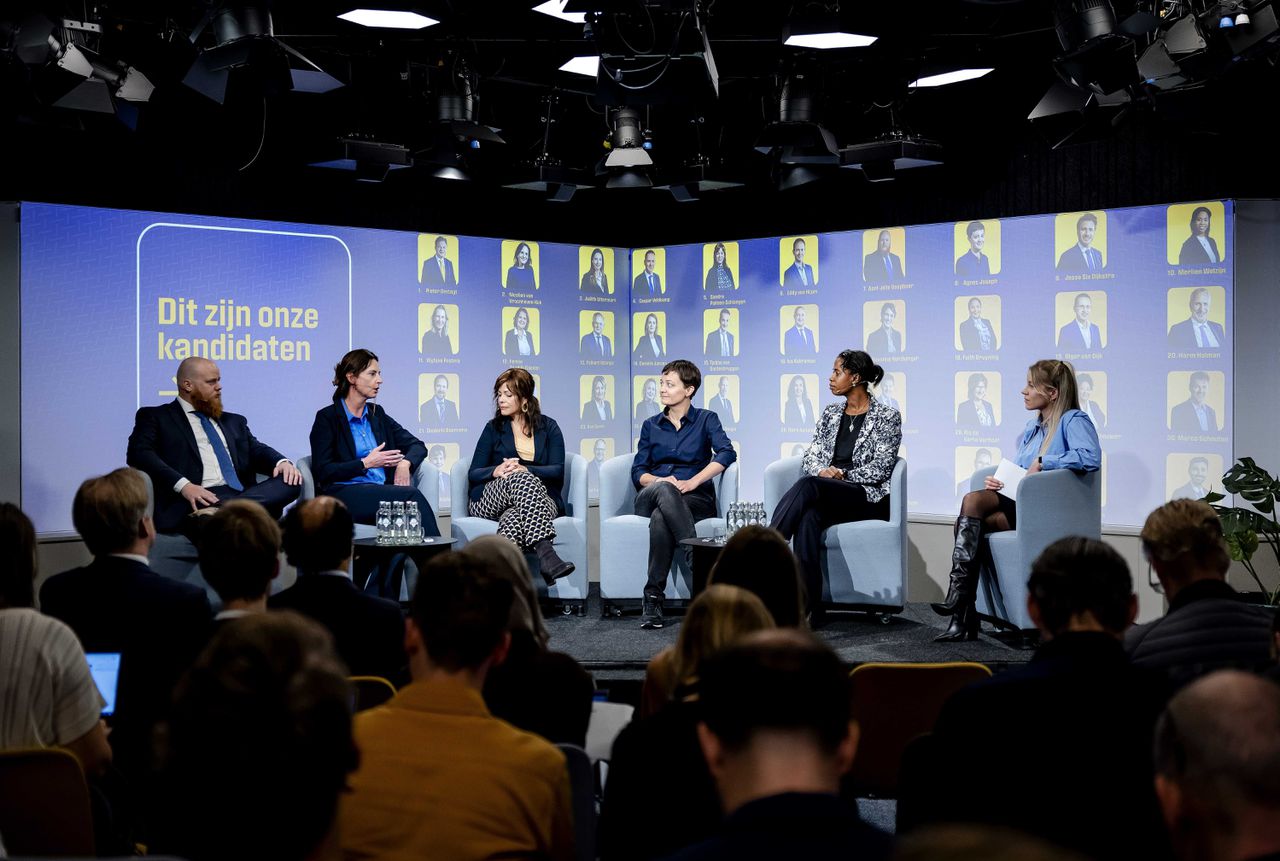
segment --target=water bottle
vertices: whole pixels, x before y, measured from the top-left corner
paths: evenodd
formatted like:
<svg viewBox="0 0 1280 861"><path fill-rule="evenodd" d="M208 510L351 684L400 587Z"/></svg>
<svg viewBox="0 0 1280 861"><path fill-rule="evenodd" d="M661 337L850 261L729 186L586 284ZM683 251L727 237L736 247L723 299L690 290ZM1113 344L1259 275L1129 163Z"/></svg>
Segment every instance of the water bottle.
<svg viewBox="0 0 1280 861"><path fill-rule="evenodd" d="M391 543L396 544L404 543L405 539L405 506L403 501L395 501L392 506Z"/></svg>
<svg viewBox="0 0 1280 861"><path fill-rule="evenodd" d="M379 501L376 519L377 534L376 543L381 544L387 544L391 542L391 501Z"/></svg>
<svg viewBox="0 0 1280 861"><path fill-rule="evenodd" d="M422 542L423 536L423 530L419 512L416 502L411 501L406 504L406 543L416 544Z"/></svg>

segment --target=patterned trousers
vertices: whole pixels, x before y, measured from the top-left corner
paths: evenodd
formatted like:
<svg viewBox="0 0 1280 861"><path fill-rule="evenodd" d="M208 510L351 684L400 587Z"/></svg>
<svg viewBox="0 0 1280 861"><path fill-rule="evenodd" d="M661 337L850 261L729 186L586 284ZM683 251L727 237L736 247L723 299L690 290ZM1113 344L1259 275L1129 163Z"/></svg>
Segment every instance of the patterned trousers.
<svg viewBox="0 0 1280 861"><path fill-rule="evenodd" d="M488 482L485 486L480 500L470 502L468 508L469 515L498 521L497 532L522 549L531 547L542 540L555 537L553 521L557 514L557 508L540 479L525 470Z"/></svg>

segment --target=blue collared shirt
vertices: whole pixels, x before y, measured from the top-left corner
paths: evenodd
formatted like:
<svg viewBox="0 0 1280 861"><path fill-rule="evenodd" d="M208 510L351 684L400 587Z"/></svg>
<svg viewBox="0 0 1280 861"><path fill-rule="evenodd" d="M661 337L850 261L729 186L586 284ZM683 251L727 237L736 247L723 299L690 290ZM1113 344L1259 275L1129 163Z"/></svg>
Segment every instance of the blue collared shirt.
<svg viewBox="0 0 1280 861"><path fill-rule="evenodd" d="M673 476L681 480L692 478L713 460L726 468L734 462L737 456L717 414L712 410L690 407L678 431L664 411L644 421L632 469L632 480L636 487L640 488L639 477L646 473L659 477Z"/></svg>
<svg viewBox="0 0 1280 861"><path fill-rule="evenodd" d="M1095 427L1087 414L1079 410L1068 410L1061 418L1060 422L1043 455L1039 454L1046 430L1038 416L1029 421L1020 442L1015 461L1020 467L1027 468L1040 456L1042 470L1071 469L1078 472L1096 471L1100 468L1101 458L1100 444Z"/></svg>
<svg viewBox="0 0 1280 861"><path fill-rule="evenodd" d="M345 414L347 418L352 435L357 457L362 459L370 453L378 444L374 436L368 416L369 412L367 405L361 417L355 417L346 404L344 399L340 399ZM365 474L340 483L345 484L367 483L384 484L386 479L384 468L368 468Z"/></svg>

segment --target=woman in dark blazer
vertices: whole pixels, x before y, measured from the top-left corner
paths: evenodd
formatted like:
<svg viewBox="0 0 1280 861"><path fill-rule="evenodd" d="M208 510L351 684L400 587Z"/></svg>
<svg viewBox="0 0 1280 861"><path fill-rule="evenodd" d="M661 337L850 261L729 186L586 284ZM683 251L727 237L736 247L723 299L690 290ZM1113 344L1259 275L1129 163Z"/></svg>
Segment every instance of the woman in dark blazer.
<svg viewBox="0 0 1280 861"><path fill-rule="evenodd" d="M985 399L988 380L983 373L971 373L967 379L968 398L956 406L956 424L960 427L978 428L987 427L995 427L997 423L991 403Z"/></svg>
<svg viewBox="0 0 1280 861"><path fill-rule="evenodd" d="M433 310L430 328L424 333L421 342L421 352L425 355L452 355L453 351L450 337L447 330L448 318L447 309L442 305L437 305Z"/></svg>
<svg viewBox="0 0 1280 861"><path fill-rule="evenodd" d="M794 375L791 381L788 395L784 408L784 426L804 426L815 420L815 414L811 399L808 397L804 378L800 375Z"/></svg>
<svg viewBox="0 0 1280 861"><path fill-rule="evenodd" d="M770 526L791 540L806 584L809 613L813 623L822 623L821 537L823 530L835 524L861 520L889 520L889 485L902 439L900 413L872 398L869 387L880 383L885 371L864 351L845 350L836 357L829 379L829 390L842 401L826 407L817 422L814 435L801 461L804 474L782 498L775 509Z"/></svg>
<svg viewBox="0 0 1280 861"><path fill-rule="evenodd" d="M650 313L646 316L644 330L640 336L633 352L633 358L637 360L657 361L665 359L665 346L661 335L657 333L658 325L658 319L656 314Z"/></svg>
<svg viewBox="0 0 1280 861"><path fill-rule="evenodd" d="M517 246L514 256L514 264L508 268L506 277L505 288L510 291L531 291L537 289L536 278L532 264L531 251L529 244L521 241Z"/></svg>
<svg viewBox="0 0 1280 861"><path fill-rule="evenodd" d="M367 349L356 349L348 352L335 367L333 384L336 388L333 403L317 412L310 434L312 469L317 493L338 498L346 505L356 523L374 524L379 501L412 501L418 504L424 533L429 536L439 536L434 510L412 482L412 475L428 454L424 443L400 425L374 402L382 382L378 357Z"/></svg>
<svg viewBox="0 0 1280 861"><path fill-rule="evenodd" d="M1222 258L1215 240L1210 236L1211 212L1207 207L1199 206L1193 211L1190 222L1191 235L1184 241L1179 254L1179 266L1194 266L1215 265L1222 262Z"/></svg>
<svg viewBox="0 0 1280 861"><path fill-rule="evenodd" d="M580 292L596 295L609 295L608 277L604 270L604 256L601 249L597 248L592 251L589 270L582 275L580 286Z"/></svg>
<svg viewBox="0 0 1280 861"><path fill-rule="evenodd" d="M521 307L516 309L513 319L513 328L507 331L504 340L504 356L537 356L537 351L533 336L529 329L529 314L526 308Z"/></svg>
<svg viewBox="0 0 1280 861"><path fill-rule="evenodd" d="M532 549L537 555L544 581L549 585L575 571L575 565L560 558L553 548L554 519L566 512L562 496L565 466L564 439L556 421L541 413L531 373L522 368L510 368L500 374L494 384L495 416L485 425L472 457L469 474L468 514L498 521L498 533L522 550Z"/></svg>

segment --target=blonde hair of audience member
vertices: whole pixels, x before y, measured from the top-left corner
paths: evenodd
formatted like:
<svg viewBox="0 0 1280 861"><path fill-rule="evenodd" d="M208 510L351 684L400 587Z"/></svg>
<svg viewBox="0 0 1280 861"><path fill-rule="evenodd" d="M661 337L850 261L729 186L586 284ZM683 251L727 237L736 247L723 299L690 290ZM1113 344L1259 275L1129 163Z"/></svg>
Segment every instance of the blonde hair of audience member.
<svg viewBox="0 0 1280 861"><path fill-rule="evenodd" d="M495 575L507 580L512 584L514 593L508 630L521 630L530 633L540 647L545 648L551 637L542 616L530 570L523 554L510 540L498 535L486 535L469 542L460 553L484 565Z"/></svg>
<svg viewBox="0 0 1280 861"><path fill-rule="evenodd" d="M797 561L789 545L777 530L762 525L753 525L738 529L721 552L708 577L708 582L736 586L748 590L761 599L778 627L804 627L804 587Z"/></svg>
<svg viewBox="0 0 1280 861"><path fill-rule="evenodd" d="M1167 597L1171 598L1186 585L1201 579L1223 579L1231 562L1218 515L1210 505L1200 500L1176 499L1157 508L1148 515L1140 534L1144 556L1156 571Z"/></svg>
<svg viewBox="0 0 1280 861"><path fill-rule="evenodd" d="M776 627L771 615L757 596L743 588L722 584L711 584L689 606L676 643L666 658L667 672L662 671L661 653L653 659L660 664L654 679L658 693L665 689L664 702L696 686L698 665L704 659L751 633Z"/></svg>
<svg viewBox="0 0 1280 861"><path fill-rule="evenodd" d="M1040 451L1041 456L1046 452L1056 432L1063 414L1069 410L1079 410L1079 403L1075 372L1070 363L1064 361L1047 359L1035 362L1028 369L1028 381L1032 388L1051 401L1044 437ZM1056 391L1056 399L1051 396L1050 391Z"/></svg>
<svg viewBox="0 0 1280 861"><path fill-rule="evenodd" d="M114 553L135 553L145 556L154 542L155 530L152 519L147 513L148 500L145 480L140 472L123 466L105 475L91 478L82 483L75 496L72 509L73 524L91 553L96 556Z"/></svg>

